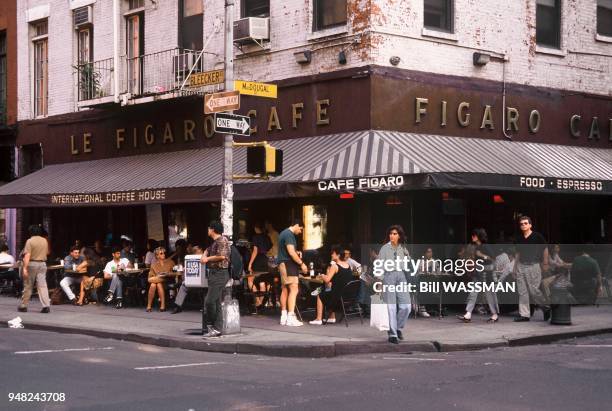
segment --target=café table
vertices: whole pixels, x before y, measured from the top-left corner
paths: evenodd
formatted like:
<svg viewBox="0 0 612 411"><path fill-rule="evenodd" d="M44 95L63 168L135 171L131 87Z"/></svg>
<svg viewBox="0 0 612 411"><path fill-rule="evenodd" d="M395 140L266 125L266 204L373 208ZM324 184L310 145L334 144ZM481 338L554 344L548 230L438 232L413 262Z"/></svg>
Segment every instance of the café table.
<svg viewBox="0 0 612 411"><path fill-rule="evenodd" d="M64 266L60 264L56 264L54 265L48 265L47 268L47 272L50 277L53 278L55 287L54 288L58 287L60 282L62 278L62 274L64 269ZM52 289L50 288L50 290L54 290Z"/></svg>

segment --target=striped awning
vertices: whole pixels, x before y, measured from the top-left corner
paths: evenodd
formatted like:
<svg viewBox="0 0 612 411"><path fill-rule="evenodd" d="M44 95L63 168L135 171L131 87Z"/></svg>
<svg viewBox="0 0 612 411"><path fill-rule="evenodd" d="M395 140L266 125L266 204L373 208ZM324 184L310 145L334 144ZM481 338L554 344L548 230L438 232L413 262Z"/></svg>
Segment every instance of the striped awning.
<svg viewBox="0 0 612 411"><path fill-rule="evenodd" d="M552 177L574 179L599 180L612 180L612 149L604 149L508 141L380 131L371 131L359 139L328 158L302 176L302 181L308 181L393 174L464 173L475 173L517 176Z"/></svg>
<svg viewBox="0 0 612 411"><path fill-rule="evenodd" d="M371 130L359 132L277 141L272 144L284 151L283 175L271 179L265 183L255 180L236 180L236 199L247 199L311 195L317 191L290 191L295 187L322 180L391 175L416 176L414 177L453 175L451 184L468 187L492 186L490 176L530 176L603 181L607 183L603 192L612 191L612 150L569 146L380 131ZM112 205L137 204L152 202L174 202L219 201L224 150L218 148L201 149L51 165L0 187L0 208L54 206L107 204L105 193L111 193ZM246 149L236 149L234 153L234 174L246 174ZM468 184L456 178L459 174L477 176Z"/></svg>

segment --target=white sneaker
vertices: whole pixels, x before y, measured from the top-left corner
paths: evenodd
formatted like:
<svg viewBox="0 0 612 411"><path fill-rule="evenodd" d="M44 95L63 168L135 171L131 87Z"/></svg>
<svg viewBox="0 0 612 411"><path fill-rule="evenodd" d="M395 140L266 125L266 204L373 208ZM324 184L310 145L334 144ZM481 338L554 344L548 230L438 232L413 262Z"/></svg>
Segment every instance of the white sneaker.
<svg viewBox="0 0 612 411"><path fill-rule="evenodd" d="M332 319L330 319L326 320L326 323L330 324L334 324L336 323L336 319L334 318Z"/></svg>
<svg viewBox="0 0 612 411"><path fill-rule="evenodd" d="M312 296L316 297L317 296L321 293L322 289L322 287L320 287L316 288L313 292L312 290L311 295Z"/></svg>
<svg viewBox="0 0 612 411"><path fill-rule="evenodd" d="M283 326L287 325L287 315L281 315L280 321L280 325Z"/></svg>
<svg viewBox="0 0 612 411"><path fill-rule="evenodd" d="M295 315L293 315L287 317L286 325L289 326L294 327L298 327L303 325L303 323L297 319Z"/></svg>
<svg viewBox="0 0 612 411"><path fill-rule="evenodd" d="M422 317L427 318L431 317L431 315L426 311L420 311L419 310L418 315Z"/></svg>
<svg viewBox="0 0 612 411"><path fill-rule="evenodd" d="M323 322L320 320L313 320L308 322L310 323L308 324L315 325L323 325Z"/></svg>

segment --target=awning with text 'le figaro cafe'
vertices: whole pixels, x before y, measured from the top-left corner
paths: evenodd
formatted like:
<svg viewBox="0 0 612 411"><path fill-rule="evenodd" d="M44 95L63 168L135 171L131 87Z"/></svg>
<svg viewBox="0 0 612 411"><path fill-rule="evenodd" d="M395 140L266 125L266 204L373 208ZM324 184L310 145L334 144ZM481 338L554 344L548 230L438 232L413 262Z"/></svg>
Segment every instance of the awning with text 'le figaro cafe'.
<svg viewBox="0 0 612 411"><path fill-rule="evenodd" d="M471 138L378 131L359 132L277 141L272 144L284 152L283 175L265 182L254 180L236 180L235 199L240 200L313 196L331 193L432 188L498 189L612 195L612 149L591 148ZM222 147L51 165L0 187L0 208L102 206L219 201L223 161ZM244 174L246 169L246 149L236 148L234 154L234 174Z"/></svg>

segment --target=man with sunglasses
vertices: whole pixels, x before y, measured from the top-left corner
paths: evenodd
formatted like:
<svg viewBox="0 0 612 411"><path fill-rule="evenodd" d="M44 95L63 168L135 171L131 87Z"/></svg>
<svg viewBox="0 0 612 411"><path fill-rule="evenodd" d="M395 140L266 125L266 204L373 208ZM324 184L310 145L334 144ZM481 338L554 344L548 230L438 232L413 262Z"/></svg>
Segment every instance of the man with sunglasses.
<svg viewBox="0 0 612 411"><path fill-rule="evenodd" d="M549 264L549 254L545 238L539 233L532 230L532 219L526 215L519 218L519 223L521 234L516 241L516 255L514 269L519 297L519 316L513 320L519 322L530 321L531 314L530 303L537 304L543 311L544 320L547 321L550 317L550 307L545 305L545 298L540 290L541 276L542 271L547 271Z"/></svg>

